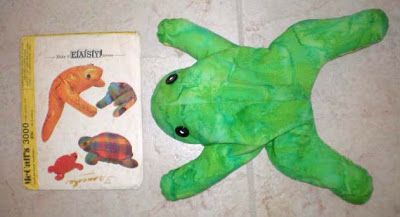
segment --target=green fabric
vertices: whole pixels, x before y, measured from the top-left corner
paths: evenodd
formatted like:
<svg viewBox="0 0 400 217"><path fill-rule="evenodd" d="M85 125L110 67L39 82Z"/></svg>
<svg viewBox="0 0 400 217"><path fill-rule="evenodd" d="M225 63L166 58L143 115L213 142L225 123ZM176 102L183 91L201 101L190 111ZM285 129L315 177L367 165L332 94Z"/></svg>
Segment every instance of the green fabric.
<svg viewBox="0 0 400 217"><path fill-rule="evenodd" d="M310 96L314 82L322 66L330 60L381 41L388 29L388 20L383 10L373 9L340 18L302 21L293 25L266 48L255 48L239 46L204 28L183 19L166 19L159 24L158 37L163 44L178 48L197 59L196 63L190 67L174 71L163 78L157 86L152 97L152 113L156 122L165 133L182 142L203 145L204 149L200 156L187 164L164 175L161 181L162 192L167 199L175 200L189 197L203 191L255 157L265 146L269 156L276 168L291 178L329 189L343 199L351 203L358 204L364 203L370 198L373 188L372 179L368 172L328 147L319 137L315 128ZM177 127L187 128L188 135L178 135ZM176 74L177 78L170 76Z"/></svg>

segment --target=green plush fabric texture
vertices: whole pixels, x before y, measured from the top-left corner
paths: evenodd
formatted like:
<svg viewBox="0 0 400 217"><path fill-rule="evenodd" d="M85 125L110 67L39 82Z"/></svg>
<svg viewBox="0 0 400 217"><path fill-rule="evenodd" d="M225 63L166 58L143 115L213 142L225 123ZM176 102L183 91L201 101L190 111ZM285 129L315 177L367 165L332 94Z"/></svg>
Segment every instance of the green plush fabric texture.
<svg viewBox="0 0 400 217"><path fill-rule="evenodd" d="M156 122L163 131L172 137L183 142L193 144L201 144L205 147L199 157L163 176L161 182L162 193L169 200L176 200L190 197L207 189L258 155L263 148L267 150L269 158L277 169L291 178L330 190L344 200L354 204L364 204L370 197L373 190L372 178L366 170L330 148L318 135L315 125L310 97L313 85L321 68L329 61L343 55L369 46L382 40L388 30L388 18L382 10L370 9L348 16L329 19L307 20L296 23L290 27L266 48L254 48L237 45L218 35L185 19L165 19L159 25L157 34L161 43L186 52L198 61L192 66L174 71L164 77L157 86L152 97L152 113ZM182 127L186 130L182 133L178 132Z"/></svg>

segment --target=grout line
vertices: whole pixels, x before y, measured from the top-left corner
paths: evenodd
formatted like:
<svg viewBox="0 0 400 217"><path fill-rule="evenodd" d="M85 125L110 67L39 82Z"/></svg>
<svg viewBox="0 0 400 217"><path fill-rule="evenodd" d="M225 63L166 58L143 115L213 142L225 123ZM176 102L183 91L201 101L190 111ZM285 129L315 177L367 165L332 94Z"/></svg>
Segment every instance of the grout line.
<svg viewBox="0 0 400 217"><path fill-rule="evenodd" d="M247 163L246 167L247 173L248 195L248 200L249 216L251 217L255 217L257 216L255 200L255 193L254 175L253 162L251 161ZM237 24L239 45L243 45L244 43L243 28L243 1L241 0L236 0L236 5L237 9L236 14L237 12Z"/></svg>
<svg viewBox="0 0 400 217"><path fill-rule="evenodd" d="M238 24L237 29L238 27L238 35L239 45L243 45L244 41L243 32L243 20L242 18L243 14L243 10L242 8L243 4L242 0L236 0L237 12L236 10L237 16L237 20Z"/></svg>
<svg viewBox="0 0 400 217"><path fill-rule="evenodd" d="M256 205L255 192L254 174L253 163L251 160L246 166L247 174L248 187L249 197L249 213L251 217L256 217L257 215Z"/></svg>

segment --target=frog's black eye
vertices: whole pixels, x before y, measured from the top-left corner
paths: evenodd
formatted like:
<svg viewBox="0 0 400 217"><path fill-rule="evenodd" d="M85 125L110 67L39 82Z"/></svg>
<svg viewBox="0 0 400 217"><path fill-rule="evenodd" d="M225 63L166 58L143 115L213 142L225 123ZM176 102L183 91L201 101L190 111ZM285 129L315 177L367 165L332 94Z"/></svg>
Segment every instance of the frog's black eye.
<svg viewBox="0 0 400 217"><path fill-rule="evenodd" d="M189 134L189 130L186 128L182 126L179 126L175 128L175 132L178 136L183 137L187 137Z"/></svg>
<svg viewBox="0 0 400 217"><path fill-rule="evenodd" d="M85 79L90 79L91 77L92 76L88 73L88 75L87 73L85 77L87 78Z"/></svg>
<svg viewBox="0 0 400 217"><path fill-rule="evenodd" d="M169 75L166 80L166 84L171 84L175 82L177 80L178 76L176 73L172 73L174 74Z"/></svg>

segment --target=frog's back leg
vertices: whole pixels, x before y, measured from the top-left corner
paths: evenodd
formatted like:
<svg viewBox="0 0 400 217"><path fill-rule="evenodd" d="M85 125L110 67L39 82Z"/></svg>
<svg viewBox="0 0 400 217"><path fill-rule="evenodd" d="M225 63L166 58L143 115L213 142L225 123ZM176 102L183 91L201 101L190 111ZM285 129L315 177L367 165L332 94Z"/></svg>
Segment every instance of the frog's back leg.
<svg viewBox="0 0 400 217"><path fill-rule="evenodd" d="M388 28L388 19L386 15L382 10L376 9L371 9L359 12L349 16L329 19L315 19L302 21L293 25L289 28L270 45L271 50L287 50L291 57L292 64L294 68L296 78L306 89L311 90L312 86L321 67L327 62L338 57L358 50L369 46L382 40L386 33Z"/></svg>
<svg viewBox="0 0 400 217"><path fill-rule="evenodd" d="M373 190L372 178L365 169L355 164L326 145L317 134L314 124L310 122L292 130L285 134L276 138L266 146L269 157L276 168L286 175L294 179L298 180L318 186L329 189L334 193L343 199L351 203L358 204L364 204L370 197Z"/></svg>

